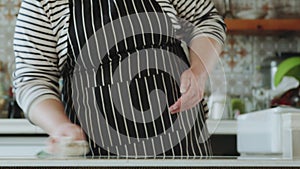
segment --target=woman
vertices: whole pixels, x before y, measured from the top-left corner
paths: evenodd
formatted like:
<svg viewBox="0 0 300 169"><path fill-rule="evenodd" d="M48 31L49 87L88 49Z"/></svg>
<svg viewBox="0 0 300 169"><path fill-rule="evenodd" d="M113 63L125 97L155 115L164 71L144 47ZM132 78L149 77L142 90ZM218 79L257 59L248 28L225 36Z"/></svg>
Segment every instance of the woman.
<svg viewBox="0 0 300 169"><path fill-rule="evenodd" d="M55 1L42 0L23 0L16 24L14 44L16 59L16 70L14 74L14 83L17 100L31 122L45 130L53 140L49 144L50 148L64 136L70 137L75 140L88 140L90 149L89 155L108 156L112 155L132 157L149 156L205 156L212 155L205 126L205 114L207 110L202 99L205 81L219 54L225 37L225 25L211 1L207 0L68 0ZM63 79L60 90L59 79Z"/></svg>

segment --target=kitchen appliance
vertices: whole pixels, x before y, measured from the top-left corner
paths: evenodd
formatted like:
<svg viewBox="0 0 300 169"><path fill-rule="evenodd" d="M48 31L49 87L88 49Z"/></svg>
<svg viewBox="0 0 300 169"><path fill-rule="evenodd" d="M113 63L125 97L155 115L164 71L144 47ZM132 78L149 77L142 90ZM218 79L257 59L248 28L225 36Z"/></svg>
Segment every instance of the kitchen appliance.
<svg viewBox="0 0 300 169"><path fill-rule="evenodd" d="M249 113L238 116L237 121L237 149L242 157L269 157L267 156L276 157L284 157L289 158L300 157L300 145L297 145L295 142L300 140L300 109L289 107L275 107L277 108L272 108Z"/></svg>

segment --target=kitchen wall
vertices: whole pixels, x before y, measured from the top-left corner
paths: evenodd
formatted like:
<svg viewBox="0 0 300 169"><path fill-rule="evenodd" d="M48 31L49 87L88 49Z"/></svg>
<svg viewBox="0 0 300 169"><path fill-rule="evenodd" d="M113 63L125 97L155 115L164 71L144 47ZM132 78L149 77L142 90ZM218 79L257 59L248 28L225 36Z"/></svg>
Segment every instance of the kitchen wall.
<svg viewBox="0 0 300 169"><path fill-rule="evenodd" d="M15 24L16 16L18 12L21 0L0 0L0 96L3 95L8 95L8 90L11 85L11 73L14 67L14 57L12 43L13 45L13 34Z"/></svg>
<svg viewBox="0 0 300 169"><path fill-rule="evenodd" d="M223 81L219 83L227 86L227 92L228 96L247 98L248 111L258 109L252 98L252 94L253 88L260 88L262 81L262 76L257 69L264 59L275 55L275 52L300 52L300 36L290 35L274 35L262 36L240 35L228 35L225 46L221 56L222 64L224 68L227 80L226 85ZM14 56L12 46L12 41L13 33L16 17L20 4L21 0L0 0L0 81L0 95L4 96L8 95L8 91L12 81L10 79L14 61ZM300 9L300 0L232 0L231 10L233 15L237 14L239 12L254 9L264 11L268 13L267 17L282 18L300 18L299 7ZM226 10L224 0L213 0L218 8L220 13L224 14ZM221 69L220 67L216 69L214 76L219 77ZM207 93L212 93L208 88Z"/></svg>
<svg viewBox="0 0 300 169"><path fill-rule="evenodd" d="M12 72L14 69L14 57L12 43L13 45L13 36L15 24L16 16L18 12L20 5L21 0L0 0L0 118L4 118L8 117L8 105L10 101L9 97L10 93L10 88L12 83L11 76Z"/></svg>
<svg viewBox="0 0 300 169"><path fill-rule="evenodd" d="M232 35L228 34L225 46L221 56L222 64L223 64L227 82L226 82L228 98L237 98L245 99L247 111L252 111L267 107L267 105L260 103L252 97L254 91L263 86L263 76L259 70L264 59L275 56L275 53L292 52L300 52L300 36L292 34L253 35L244 34L240 35ZM300 18L300 0L232 0L229 6L225 4L225 0L213 0L217 8L222 15L228 18L235 18L242 17L241 13L247 11L253 10L258 13L262 13L262 15L256 17L267 19L270 18L278 18L282 19L291 18ZM221 71L215 71L215 76L219 75ZM254 17L248 13L246 17Z"/></svg>

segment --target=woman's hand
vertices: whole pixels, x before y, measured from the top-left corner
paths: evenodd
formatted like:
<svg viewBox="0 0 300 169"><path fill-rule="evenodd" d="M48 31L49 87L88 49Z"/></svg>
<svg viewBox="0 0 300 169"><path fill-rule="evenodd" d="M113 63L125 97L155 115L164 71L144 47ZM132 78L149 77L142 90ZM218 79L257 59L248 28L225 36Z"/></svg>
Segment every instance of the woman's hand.
<svg viewBox="0 0 300 169"><path fill-rule="evenodd" d="M172 114L187 110L197 105L202 99L204 94L205 84L209 74L211 74L222 50L222 45L215 40L211 38L203 36L198 36L200 37L193 38L190 43L189 46L190 69L184 71L181 76L181 80L180 91L182 95L169 109Z"/></svg>
<svg viewBox="0 0 300 169"><path fill-rule="evenodd" d="M85 135L81 127L77 125L72 123L66 115L64 111L64 107L61 101L56 99L46 99L33 105L29 114L29 119L35 124L40 127L50 136L47 143L47 152L54 154L60 150L57 143L61 143L65 141L81 141L79 140L86 141Z"/></svg>
<svg viewBox="0 0 300 169"><path fill-rule="evenodd" d="M47 143L47 151L50 153L54 154L60 151L59 148L60 148L58 143L65 141L67 138L70 142L71 139L73 141L86 140L86 138L83 131L78 125L71 123L64 123L60 125L50 136Z"/></svg>
<svg viewBox="0 0 300 169"><path fill-rule="evenodd" d="M182 73L181 78L180 93L181 91L182 96L169 108L171 113L173 114L193 108L195 106L202 100L204 92L205 82L205 77L198 73L192 68L190 68Z"/></svg>

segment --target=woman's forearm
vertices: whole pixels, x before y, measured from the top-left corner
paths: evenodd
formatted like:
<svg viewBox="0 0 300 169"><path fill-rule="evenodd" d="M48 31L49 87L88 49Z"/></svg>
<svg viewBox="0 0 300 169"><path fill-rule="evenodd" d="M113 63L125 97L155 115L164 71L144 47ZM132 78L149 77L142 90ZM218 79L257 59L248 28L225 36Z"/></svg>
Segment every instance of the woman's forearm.
<svg viewBox="0 0 300 169"><path fill-rule="evenodd" d="M189 48L190 60L191 68L194 73L206 79L211 73L219 59L219 56L222 50L222 46L220 43L213 39L208 37L198 37L191 40Z"/></svg>
<svg viewBox="0 0 300 169"><path fill-rule="evenodd" d="M54 99L46 99L34 105L31 109L29 115L29 119L36 125L40 127L47 133L51 135L54 133L57 128L63 124L71 123L71 122L65 114L64 111L64 107L62 103L58 100Z"/></svg>

